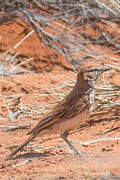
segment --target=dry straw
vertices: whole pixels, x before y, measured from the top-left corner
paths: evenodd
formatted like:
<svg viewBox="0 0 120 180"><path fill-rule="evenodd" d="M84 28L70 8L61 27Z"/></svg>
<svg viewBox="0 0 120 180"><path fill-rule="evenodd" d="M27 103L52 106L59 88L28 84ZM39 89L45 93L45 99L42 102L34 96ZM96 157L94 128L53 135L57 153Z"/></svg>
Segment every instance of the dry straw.
<svg viewBox="0 0 120 180"><path fill-rule="evenodd" d="M53 1L49 0L34 0L37 6L41 7L41 13L43 6L44 13L37 15L31 12L28 12L23 5L23 9L21 13L28 18L27 19L33 30L12 48L1 55L0 57L6 59L5 63L0 65L0 76L8 76L27 72L28 73L36 73L22 68L21 67L23 64L33 60L32 58L28 59L21 63L17 64L16 62L18 54L12 55L14 50L24 42L22 41L27 41L27 38L30 38L35 31L39 38L46 48L48 45L52 50L55 49L65 57L69 62L75 66L76 64L88 58L103 62L113 69L107 74L105 79L109 79L104 81L104 76L102 76L102 83L97 84L95 88L95 96L96 104L95 111L91 114L91 118L95 117L97 118L101 118L104 116L108 117L108 115L115 119L115 120L119 120L120 114L120 86L117 84L111 84L109 81L111 74L109 73L118 74L119 76L120 70L120 66L118 53L119 53L120 46L117 40L119 40L119 37L112 38L108 32L108 34L96 24L96 21L105 24L108 22L117 23L119 19L120 11L120 4L119 0L106 0L105 2L96 0L92 1L88 1L72 0L68 1L56 0ZM50 101L45 105L38 106L34 104L33 105L17 103L18 112L11 112L11 103L15 98L19 98L25 95L24 94L20 94L12 96L10 95L1 95L5 106L7 107L9 120L15 121L22 118L28 117L32 117L35 115L42 116L49 111L60 101L65 97L72 88L74 86L75 78L73 80L67 77L65 82L59 82L56 86L56 88L41 88L37 91L33 91L32 95L39 98L49 96L52 100L52 102ZM98 34L100 33L101 41L98 36L97 38L90 37L88 33L83 29L90 21L91 28L96 29ZM112 54L107 53L101 48L97 50L94 46L102 45L103 47L103 43L105 48L111 46L115 49L110 53ZM45 14L45 7L49 13L49 19L47 13ZM52 12L52 11L54 11L54 16ZM105 16L100 16L102 14ZM5 118L4 116L1 118ZM12 1L11 4L12 7Z"/></svg>

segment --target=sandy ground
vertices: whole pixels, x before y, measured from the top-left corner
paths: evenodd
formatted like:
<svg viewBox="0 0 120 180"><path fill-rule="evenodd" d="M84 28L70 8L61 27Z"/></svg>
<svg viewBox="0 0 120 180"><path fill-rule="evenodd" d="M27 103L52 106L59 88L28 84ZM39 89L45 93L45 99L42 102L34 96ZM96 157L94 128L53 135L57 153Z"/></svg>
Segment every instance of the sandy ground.
<svg viewBox="0 0 120 180"><path fill-rule="evenodd" d="M24 65L24 68L30 67L38 72L36 73L23 74L4 77L1 77L0 82L0 90L2 95L5 95L0 98L0 105L1 103L0 113L1 117L0 122L1 127L0 136L0 179L5 180L55 180L72 179L77 180L108 179L120 179L120 140L98 142L88 145L80 145L80 141L84 142L85 141L96 139L98 134L108 129L112 126L113 122L104 120L103 121L88 128L84 128L80 131L78 131L69 136L72 141L79 151L84 152L84 157L76 157L70 153L68 148L62 140L56 135L52 136L51 139L41 144L40 142L48 138L48 136L37 138L21 152L19 152L11 161L4 161L5 156L9 154L10 150L8 147L19 144L25 140L27 136L26 135L30 128L26 129L19 129L14 131L4 132L5 127L2 125L21 125L32 124L32 126L37 123L42 115L37 115L31 116L23 114L21 119L14 118L13 120L7 118L8 111L7 104L10 103L16 103L29 106L33 104L38 107L42 105L49 104L52 99L49 97L43 97L36 95L37 90L42 87L45 88L55 87L58 82L66 81L66 76L72 78L76 77L66 69L70 69L70 65L59 54L55 57L42 46L35 33L33 33L27 40L18 47L15 51L19 52L19 61L21 62L27 58L33 57L35 59L29 62ZM0 52L2 53L11 48L24 37L25 29L29 30L22 21L23 26L15 22L8 22L1 25L0 24L1 48ZM20 102L12 101L6 96L11 95L15 96L22 94ZM119 76L115 75L110 79L120 85L120 80ZM110 136L115 137L120 135L119 131L115 132L111 132L105 136ZM13 112L17 111L17 107L12 109ZM102 138L106 135L99 137ZM39 149L43 147L43 150Z"/></svg>

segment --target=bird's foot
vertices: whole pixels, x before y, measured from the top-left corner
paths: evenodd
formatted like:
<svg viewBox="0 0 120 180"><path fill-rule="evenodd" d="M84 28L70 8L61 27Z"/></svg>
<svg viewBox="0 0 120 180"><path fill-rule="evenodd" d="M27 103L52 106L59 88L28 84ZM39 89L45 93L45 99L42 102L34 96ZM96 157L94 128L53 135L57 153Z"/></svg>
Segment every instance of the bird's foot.
<svg viewBox="0 0 120 180"><path fill-rule="evenodd" d="M79 150L73 149L75 150L71 149L73 150L70 149L69 153L70 151L70 154L74 154L76 156L84 157L88 157L88 155L86 153L78 151Z"/></svg>
<svg viewBox="0 0 120 180"><path fill-rule="evenodd" d="M70 154L74 154L75 156L80 155L79 151L78 151L75 149L70 149L69 152Z"/></svg>

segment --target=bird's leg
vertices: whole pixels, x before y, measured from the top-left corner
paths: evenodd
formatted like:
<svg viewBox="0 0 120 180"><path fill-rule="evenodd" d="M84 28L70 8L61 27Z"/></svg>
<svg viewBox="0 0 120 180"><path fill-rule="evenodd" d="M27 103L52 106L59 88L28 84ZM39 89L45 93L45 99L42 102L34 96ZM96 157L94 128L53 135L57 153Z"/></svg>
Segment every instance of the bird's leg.
<svg viewBox="0 0 120 180"><path fill-rule="evenodd" d="M71 150L74 154L75 155L80 155L80 154L75 148L69 141L67 138L68 134L67 130L66 133L65 131L62 135L61 133L61 138L65 141Z"/></svg>

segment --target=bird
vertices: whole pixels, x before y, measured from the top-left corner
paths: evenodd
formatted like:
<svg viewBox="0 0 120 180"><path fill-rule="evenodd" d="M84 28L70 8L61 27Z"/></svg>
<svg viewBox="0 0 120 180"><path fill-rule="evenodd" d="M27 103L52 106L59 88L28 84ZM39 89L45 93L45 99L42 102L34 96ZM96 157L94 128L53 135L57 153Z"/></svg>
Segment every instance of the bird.
<svg viewBox="0 0 120 180"><path fill-rule="evenodd" d="M19 151L31 141L38 136L40 136L48 134L59 134L60 136L66 143L69 147L72 152L76 155L80 155L80 153L73 145L68 139L69 132L70 132L75 129L89 120L89 116L90 114L89 110L91 105L90 96L90 95L94 90L95 83L97 82L97 78L104 72L110 70L109 66L94 67L90 65L91 66L85 67L79 67L75 84L73 88L64 99L60 102L44 117L35 125L30 132L28 132L29 137L12 152L5 158L5 160L9 160Z"/></svg>

